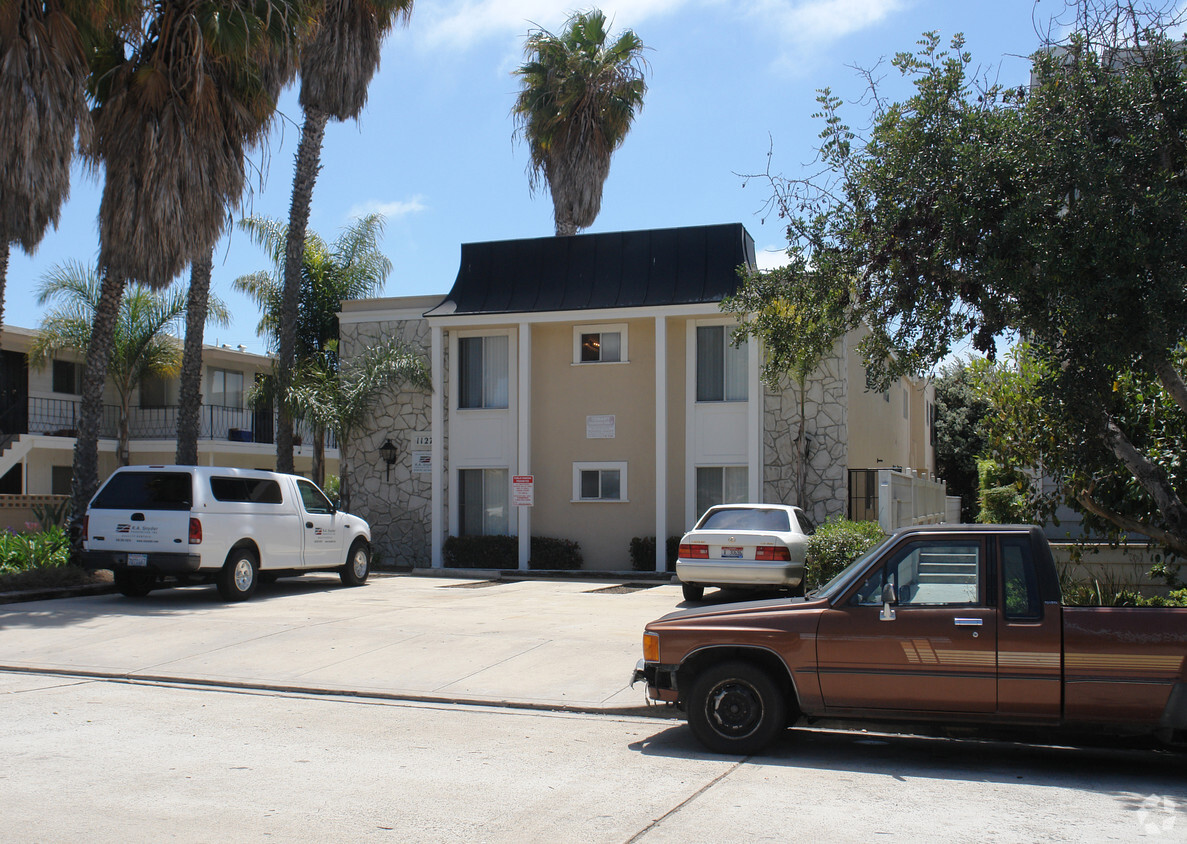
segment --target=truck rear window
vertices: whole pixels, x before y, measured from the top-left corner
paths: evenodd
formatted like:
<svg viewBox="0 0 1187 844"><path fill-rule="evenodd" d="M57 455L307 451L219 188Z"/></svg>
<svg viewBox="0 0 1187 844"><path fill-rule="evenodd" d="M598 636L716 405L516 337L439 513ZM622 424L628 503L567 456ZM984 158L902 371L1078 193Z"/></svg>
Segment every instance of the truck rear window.
<svg viewBox="0 0 1187 844"><path fill-rule="evenodd" d="M224 502L242 502L282 504L282 496L279 483L273 480L231 477L211 477L210 481L212 493L216 500Z"/></svg>
<svg viewBox="0 0 1187 844"><path fill-rule="evenodd" d="M187 473L177 472L123 472L113 475L93 501L91 507L99 509L162 510L191 510L193 497L191 476Z"/></svg>

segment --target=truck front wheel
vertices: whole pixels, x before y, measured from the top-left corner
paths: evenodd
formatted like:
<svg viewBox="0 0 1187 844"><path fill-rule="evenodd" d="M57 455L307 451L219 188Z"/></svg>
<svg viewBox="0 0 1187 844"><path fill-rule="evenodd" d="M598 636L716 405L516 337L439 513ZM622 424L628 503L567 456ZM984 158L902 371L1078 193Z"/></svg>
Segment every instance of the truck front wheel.
<svg viewBox="0 0 1187 844"><path fill-rule="evenodd" d="M225 601L245 601L254 594L259 580L259 570L257 558L249 548L233 549L218 574L217 583L219 593Z"/></svg>
<svg viewBox="0 0 1187 844"><path fill-rule="evenodd" d="M363 539L358 539L352 544L345 564L339 571L342 582L347 586L358 586L364 584L369 574L370 552L368 544Z"/></svg>
<svg viewBox="0 0 1187 844"><path fill-rule="evenodd" d="M703 671L692 684L687 705L689 725L696 738L712 751L725 754L748 755L761 751L786 725L785 695L766 672L751 663L736 661L728 661L711 666Z"/></svg>

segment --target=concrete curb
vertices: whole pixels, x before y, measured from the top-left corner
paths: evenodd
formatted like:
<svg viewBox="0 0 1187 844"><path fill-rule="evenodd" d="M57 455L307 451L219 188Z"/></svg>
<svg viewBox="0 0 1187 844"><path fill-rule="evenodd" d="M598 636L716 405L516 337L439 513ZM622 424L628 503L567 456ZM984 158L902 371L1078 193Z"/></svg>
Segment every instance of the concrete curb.
<svg viewBox="0 0 1187 844"><path fill-rule="evenodd" d="M65 587L48 587L0 592L0 604L16 603L76 597L81 597L114 593L116 590L114 585L109 583L101 584L87 584Z"/></svg>
<svg viewBox="0 0 1187 844"><path fill-rule="evenodd" d="M656 704L609 707L549 702L481 698L461 695L449 696L341 689L297 685L208 680L149 674L91 671L0 665L0 672L39 676L48 676L133 684L164 685L195 689L263 692L307 696L353 698L398 702L466 706L575 714L638 717L666 720L678 720L675 708Z"/></svg>

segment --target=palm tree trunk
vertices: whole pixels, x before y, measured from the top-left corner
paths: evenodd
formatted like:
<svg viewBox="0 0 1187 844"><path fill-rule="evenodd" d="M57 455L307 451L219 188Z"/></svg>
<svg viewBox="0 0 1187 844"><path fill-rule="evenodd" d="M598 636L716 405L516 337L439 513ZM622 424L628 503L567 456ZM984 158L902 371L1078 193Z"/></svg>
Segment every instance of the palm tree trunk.
<svg viewBox="0 0 1187 844"><path fill-rule="evenodd" d="M291 473L293 469L293 434L291 414L287 405L287 398L295 362L296 325L301 283L301 262L313 190L320 167L320 153L328 115L314 107L307 107L297 154L286 245L277 369L277 387L279 423L276 435L277 471Z"/></svg>
<svg viewBox="0 0 1187 844"><path fill-rule="evenodd" d="M86 508L98 485L98 443L103 407L102 399L107 376L108 362L115 324L126 281L105 271L98 306L95 311L83 378L80 410L77 422L77 438L74 452L71 509L71 528L72 550L81 554L81 527Z"/></svg>
<svg viewBox="0 0 1187 844"><path fill-rule="evenodd" d="M6 241L0 244L0 333L2 333L3 327L4 307L7 269L9 260L10 244Z"/></svg>
<svg viewBox="0 0 1187 844"><path fill-rule="evenodd" d="M326 433L325 429L316 425L313 429L313 445L311 479L320 487L325 487L325 451Z"/></svg>
<svg viewBox="0 0 1187 844"><path fill-rule="evenodd" d="M117 460L120 467L128 466L130 462L130 395L123 395L121 399L121 404L119 410L117 447Z"/></svg>
<svg viewBox="0 0 1187 844"><path fill-rule="evenodd" d="M179 407L178 411L176 464L181 465L196 465L200 422L202 351L212 269L212 254L209 253L193 262L187 303L186 322L186 332L180 381Z"/></svg>

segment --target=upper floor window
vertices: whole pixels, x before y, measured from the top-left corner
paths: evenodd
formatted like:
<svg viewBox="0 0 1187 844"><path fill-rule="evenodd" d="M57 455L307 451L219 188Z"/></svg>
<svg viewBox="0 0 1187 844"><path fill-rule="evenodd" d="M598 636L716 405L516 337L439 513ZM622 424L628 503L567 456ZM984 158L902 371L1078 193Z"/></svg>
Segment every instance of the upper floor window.
<svg viewBox="0 0 1187 844"><path fill-rule="evenodd" d="M82 391L81 385L84 368L82 364L69 361L54 360L52 364L52 392L75 395L81 395Z"/></svg>
<svg viewBox="0 0 1187 844"><path fill-rule="evenodd" d="M730 341L730 327L723 325L698 326L696 330L696 400L700 402L748 401L748 339L735 347Z"/></svg>
<svg viewBox="0 0 1187 844"><path fill-rule="evenodd" d="M627 332L625 323L601 326L578 326L574 328L574 363L606 363L623 362L627 360Z"/></svg>
<svg viewBox="0 0 1187 844"><path fill-rule="evenodd" d="M459 408L466 409L489 408L508 408L508 356L509 340L505 334L481 337L463 337L458 340Z"/></svg>
<svg viewBox="0 0 1187 844"><path fill-rule="evenodd" d="M210 381L209 404L218 407L242 408L244 396L244 377L242 372L214 369L210 370Z"/></svg>
<svg viewBox="0 0 1187 844"><path fill-rule="evenodd" d="M140 402L140 408L157 408L173 406L177 404L178 383L173 379L167 379L159 376L151 375L141 381L139 388Z"/></svg>

